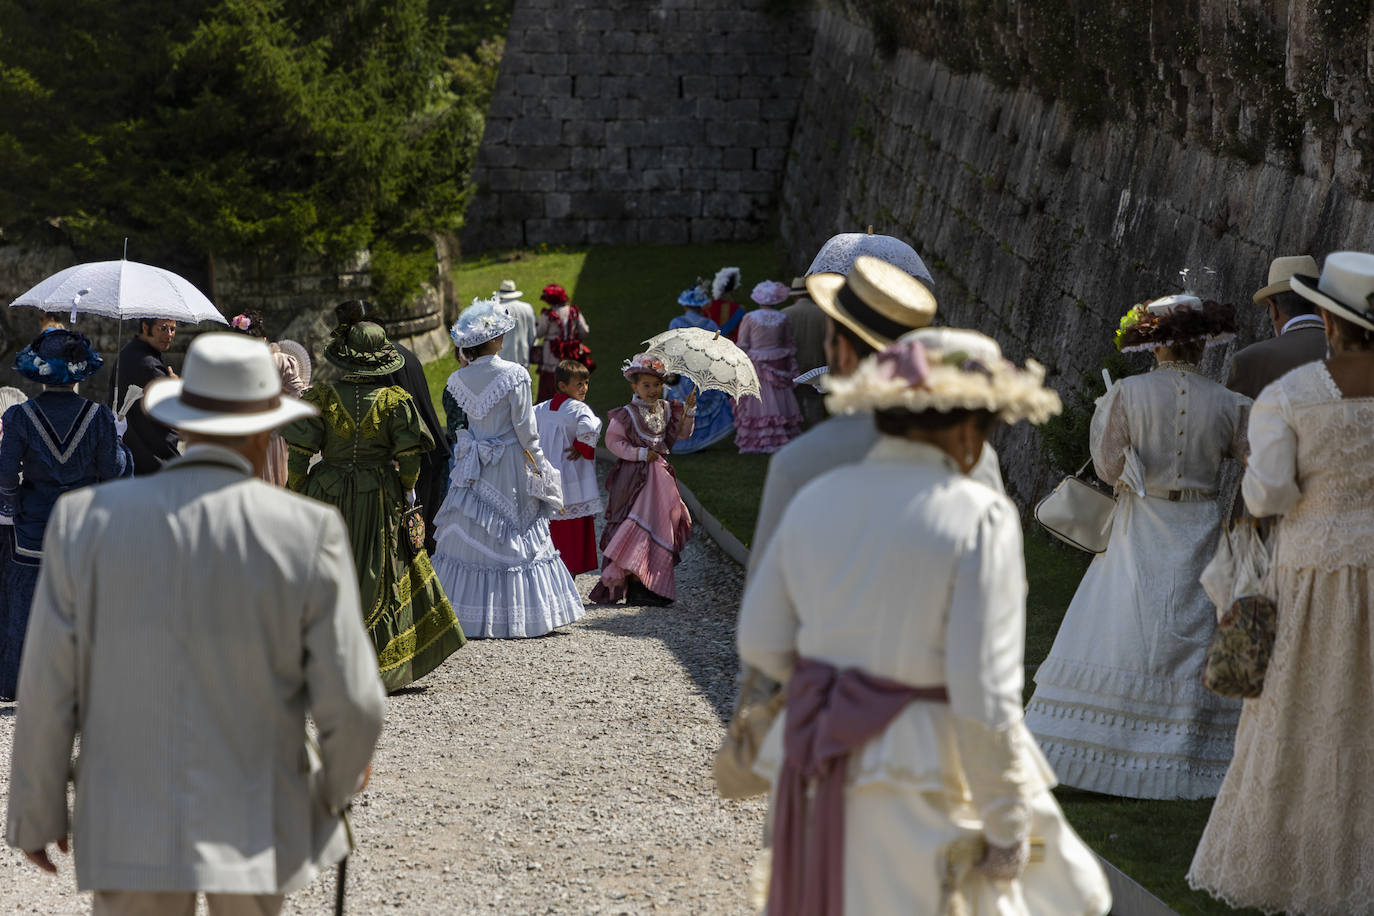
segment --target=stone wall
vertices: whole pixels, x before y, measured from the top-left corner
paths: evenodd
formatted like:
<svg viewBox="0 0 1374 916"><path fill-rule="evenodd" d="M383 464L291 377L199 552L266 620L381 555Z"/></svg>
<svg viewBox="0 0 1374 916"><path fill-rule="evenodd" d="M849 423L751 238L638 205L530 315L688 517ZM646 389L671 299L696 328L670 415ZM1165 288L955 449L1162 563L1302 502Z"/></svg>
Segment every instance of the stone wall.
<svg viewBox="0 0 1374 916"><path fill-rule="evenodd" d="M517 0L474 177L481 189L467 213L464 250L560 244L684 243L758 238L772 231L779 182L810 57L812 30L804 15L777 17L766 12L770 0Z"/></svg>
<svg viewBox="0 0 1374 916"><path fill-rule="evenodd" d="M1196 291L1238 304L1244 323L1239 345L1271 333L1249 294L1263 284L1269 260L1276 255L1374 249L1374 207L1325 166L1297 170L1280 161L1247 162L1138 119L1085 127L1068 105L970 73L961 74L910 51L878 54L873 32L829 9L820 14L811 72L787 162L780 229L794 265L804 269L821 242L832 233L867 226L911 240L933 271L942 314L951 323L980 329L996 337L1016 360L1032 355L1050 367L1052 384L1069 396L1097 376L1120 315L1135 301L1181 290L1179 271L1188 267ZM1001 433L1012 492L1023 502L1044 491L1057 473L1042 463L1037 434L1023 426ZM1228 348L1210 356L1206 368L1219 378Z"/></svg>

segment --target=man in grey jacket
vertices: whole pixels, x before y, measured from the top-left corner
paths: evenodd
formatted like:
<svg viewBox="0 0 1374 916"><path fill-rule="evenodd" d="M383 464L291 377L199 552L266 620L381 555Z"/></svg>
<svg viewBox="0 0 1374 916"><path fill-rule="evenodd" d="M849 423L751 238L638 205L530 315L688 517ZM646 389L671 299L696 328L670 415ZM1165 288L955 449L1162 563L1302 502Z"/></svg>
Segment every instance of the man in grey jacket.
<svg viewBox="0 0 1374 916"><path fill-rule="evenodd" d="M264 464L271 429L314 412L313 406L280 395L280 379L266 343L239 334L204 334L189 349L182 379L156 380L147 387L143 404L153 418L179 431L188 448L158 475L73 491L59 499L48 527L19 682L6 840L42 869L56 871L46 847L75 839L77 887L93 891L96 914L193 914L197 892L205 893L212 914L276 914L284 897L348 852L340 813L363 784L386 706L373 649L363 627L355 574L343 520L336 509L267 484L253 476ZM76 734L81 735L73 824L67 809L68 766ZM306 712L318 730L318 752L306 745Z"/></svg>

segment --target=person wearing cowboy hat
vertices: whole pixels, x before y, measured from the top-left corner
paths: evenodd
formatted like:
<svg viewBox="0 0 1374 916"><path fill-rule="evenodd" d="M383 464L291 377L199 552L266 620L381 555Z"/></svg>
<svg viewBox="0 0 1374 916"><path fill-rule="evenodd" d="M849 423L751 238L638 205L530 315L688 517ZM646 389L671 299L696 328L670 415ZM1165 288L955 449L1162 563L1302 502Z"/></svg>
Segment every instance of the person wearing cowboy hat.
<svg viewBox="0 0 1374 916"><path fill-rule="evenodd" d="M515 327L504 338L501 356L506 361L527 367L532 363L537 339L538 320L532 305L524 301L522 291L518 290L514 281L509 279L502 281L494 295L496 299L506 306L515 322Z"/></svg>
<svg viewBox="0 0 1374 916"><path fill-rule="evenodd" d="M936 315L936 300L928 287L902 268L871 255L854 256L849 274L829 273L811 274L805 279L807 290L828 320L824 346L831 376L842 379L852 373L864 358L908 332L929 325ZM865 416L832 416L778 450L770 460L751 548L751 564L771 538L790 498L806 483L833 467L859 461L876 440L876 433ZM989 445L981 457L974 472L976 478L998 490L1003 488L996 454Z"/></svg>
<svg viewBox="0 0 1374 916"><path fill-rule="evenodd" d="M786 684L786 706L760 744L755 769L771 781L772 867L767 912L795 914L874 914L964 912L1102 914L1111 906L1106 878L1090 850L1072 831L1050 793L1056 782L1022 723L1025 575L1019 514L1009 499L970 478L987 437L1001 421L1042 423L1061 410L1059 396L1044 384L1045 369L1032 361L1020 369L1005 359L994 340L972 331L943 328L902 336L829 385L831 412L860 416L879 432L876 444L859 462L831 469L803 489L787 507L782 523L748 579L736 634L741 661ZM1036 866L1027 870L1032 836L1045 841ZM962 834L971 851L956 852Z"/></svg>
<svg viewBox="0 0 1374 916"><path fill-rule="evenodd" d="M1121 321L1115 342L1122 352L1153 352L1155 370L1119 380L1099 399L1091 422L1089 446L1097 476L1117 492L1107 550L1095 556L1074 594L1047 659L1035 674L1036 689L1027 707L1026 722L1064 785L1115 796L1160 799L1214 797L1229 764L1241 704L1208 691L1201 682L1207 647L1216 624L1216 607L1199 581L1221 537L1220 481L1224 460L1245 460L1249 400L1206 377L1197 367L1206 347L1231 340L1236 328L1233 306L1184 294L1168 296L1131 307Z"/></svg>
<svg viewBox="0 0 1374 916"><path fill-rule="evenodd" d="M0 571L0 699L14 700L25 631L42 558L43 537L55 502L63 492L103 481L131 475L134 460L118 436L118 424L111 410L76 394L76 386L99 370L104 361L83 334L52 326L39 334L15 359L15 369L28 380L44 385L41 395L5 410L0 426L6 433L0 441L0 523L10 527L0 530Z"/></svg>
<svg viewBox="0 0 1374 916"><path fill-rule="evenodd" d="M180 431L188 448L153 478L122 480L68 492L58 499L50 520L21 673L7 819L7 841L45 871L57 871L47 846L74 843L77 886L93 892L96 914L182 914L194 911L198 892L207 895L210 914L280 913L284 898L348 852L348 836L339 815L363 784L386 709L374 653L364 630L346 528L336 509L259 481L272 429L315 413L314 406L282 396L279 375L266 343L231 333L206 333L192 341L181 377L152 381L143 397L150 416ZM68 819L69 766L76 734L81 734L73 824ZM306 715L319 733L316 764L307 766Z"/></svg>
<svg viewBox="0 0 1374 916"><path fill-rule="evenodd" d="M281 431L288 445L288 488L338 507L348 526L357 578L382 680L392 693L429 673L465 643L465 637L424 548L415 550L402 540L402 518L408 506L414 506L422 458L434 445L410 394L385 380L403 366L403 359L382 328L371 321L360 321L334 337L325 349L324 358L344 373L341 379L314 385L301 394L301 400L316 407L318 412L293 422ZM316 453L321 461L310 465Z"/></svg>
<svg viewBox="0 0 1374 916"><path fill-rule="evenodd" d="M554 547L548 521L564 507L561 475L542 452L530 391L531 381L527 367L501 359L503 338L515 329L515 322L502 301L476 300L462 312L450 333L463 366L448 377L445 401L454 403L465 415L467 427L457 430L449 491L435 520L437 546L433 564L466 632L472 638L519 638L540 636L580 619L586 612L572 577Z"/></svg>
<svg viewBox="0 0 1374 916"><path fill-rule="evenodd" d="M1230 364L1226 387L1253 400L1264 387L1297 366L1325 358L1327 351L1323 322L1310 302L1292 290L1291 279L1295 274L1314 276L1318 273L1317 263L1310 255L1275 258L1270 265L1267 285L1253 294L1254 303L1266 309L1274 330L1275 337L1249 345L1235 353Z"/></svg>
<svg viewBox="0 0 1374 916"><path fill-rule="evenodd" d="M1260 392L1249 419L1250 454L1241 488L1247 507L1257 518L1282 517L1269 577L1278 625L1259 698L1245 700L1233 757L1187 875L1189 884L1239 907L1254 907L1269 912L1342 914L1368 912L1374 877L1374 798L1369 791L1374 710L1370 689L1374 676L1374 410L1374 253L1338 252L1327 256L1319 274L1298 273L1291 278L1292 290L1320 309L1331 356L1293 369Z"/></svg>

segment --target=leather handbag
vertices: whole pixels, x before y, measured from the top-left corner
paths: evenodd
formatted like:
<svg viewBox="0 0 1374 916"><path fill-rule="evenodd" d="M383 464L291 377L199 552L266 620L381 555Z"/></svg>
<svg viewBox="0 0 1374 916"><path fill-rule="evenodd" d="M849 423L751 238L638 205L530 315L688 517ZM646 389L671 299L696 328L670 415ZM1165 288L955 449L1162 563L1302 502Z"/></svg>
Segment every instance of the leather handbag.
<svg viewBox="0 0 1374 916"><path fill-rule="evenodd" d="M1036 521L1052 535L1070 546L1095 554L1104 552L1108 545L1116 503L1115 497L1103 489L1084 480L1082 476L1091 464L1091 458L1075 475L1064 477L1052 492L1037 504L1034 511Z"/></svg>
<svg viewBox="0 0 1374 916"><path fill-rule="evenodd" d="M422 506L417 503L404 510L401 517L400 532L402 543L406 545L412 558L425 550L426 529Z"/></svg>
<svg viewBox="0 0 1374 916"><path fill-rule="evenodd" d="M786 689L779 685L759 701L755 696L770 680L760 672L749 667L740 691L740 702L715 757L713 772L720 797L728 799L743 799L768 792L770 783L752 770L764 738L786 703Z"/></svg>

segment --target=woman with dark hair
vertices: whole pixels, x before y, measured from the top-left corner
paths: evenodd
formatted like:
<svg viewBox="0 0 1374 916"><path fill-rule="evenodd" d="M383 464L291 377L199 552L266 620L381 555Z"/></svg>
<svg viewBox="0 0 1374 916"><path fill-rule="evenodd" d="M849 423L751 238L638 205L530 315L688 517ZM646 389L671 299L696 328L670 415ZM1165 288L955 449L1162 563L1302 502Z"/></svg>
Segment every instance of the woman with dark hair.
<svg viewBox="0 0 1374 916"><path fill-rule="evenodd" d="M289 447L288 487L339 508L347 525L361 594L364 622L377 650L380 679L391 693L426 675L464 644L465 637L426 551L402 542L402 520L407 504L414 505L422 454L434 446L409 394L385 378L402 366L403 358L378 324L361 320L338 331L325 350L325 358L344 373L338 380L311 386L301 398L319 409L320 415L293 422L281 432ZM312 467L311 460L318 453L322 459Z"/></svg>
<svg viewBox="0 0 1374 916"><path fill-rule="evenodd" d="M292 340L269 341L262 313L257 310L247 310L231 319L232 329L268 342L282 383L282 394L297 399L310 383L312 367L307 350L300 344ZM273 431L268 449L267 460L261 476L265 481L281 486L287 486L287 474L288 449L278 431Z"/></svg>
<svg viewBox="0 0 1374 916"><path fill-rule="evenodd" d="M1205 654L1215 628L1216 609L1198 580L1216 547L1222 524L1217 488L1224 458L1245 459L1248 399L1205 377L1196 366L1206 345L1231 339L1235 330L1233 307L1188 296L1169 296L1129 310L1115 339L1122 352L1154 352L1156 370L1116 382L1099 401L1091 425L1091 452L1098 477L1115 488L1117 501L1108 548L1094 558L1071 602L1047 660L1038 668L1026 720L1062 784L1105 794L1138 798L1202 798L1215 796L1230 760L1240 703L1209 692L1202 683Z"/></svg>
<svg viewBox="0 0 1374 916"><path fill-rule="evenodd" d="M0 524L8 526L0 540L3 565L0 569L0 700L14 699L26 626L41 563L43 536L55 502L62 493L101 481L132 475L133 458L120 439L113 411L77 394L75 385L94 374L104 362L83 334L59 328L49 328L38 335L16 358L15 369L27 379L44 385L42 394L7 409L0 420L4 434L0 441Z"/></svg>
<svg viewBox="0 0 1374 916"><path fill-rule="evenodd" d="M786 704L761 745L755 769L771 780L773 840L768 912L828 916L901 913L1102 914L1111 905L1105 878L1090 852L1068 825L1050 793L1055 778L1021 721L1026 583L1018 512L1008 498L968 477L997 421L1042 423L1061 408L1057 394L1043 385L1044 369L1033 363L1020 370L1003 359L996 342L972 331L936 329L914 333L883 349L847 377L831 379L827 404L833 412L872 413L880 436L863 461L824 473L796 494L748 582L737 627L740 659L786 685ZM1033 838L1044 845L1035 862L1030 853Z"/></svg>
<svg viewBox="0 0 1374 916"><path fill-rule="evenodd" d="M1236 737L1235 753L1189 871L1188 882L1235 906L1305 914L1368 913L1374 881L1374 792L1369 785L1374 765L1374 481L1374 254L1342 252L1327 256L1320 277L1294 275L1292 290L1321 308L1330 358L1295 368L1260 391L1249 420L1250 455L1241 490L1249 511L1258 517L1278 517L1270 589L1277 608L1277 630L1260 697L1245 700Z"/></svg>

